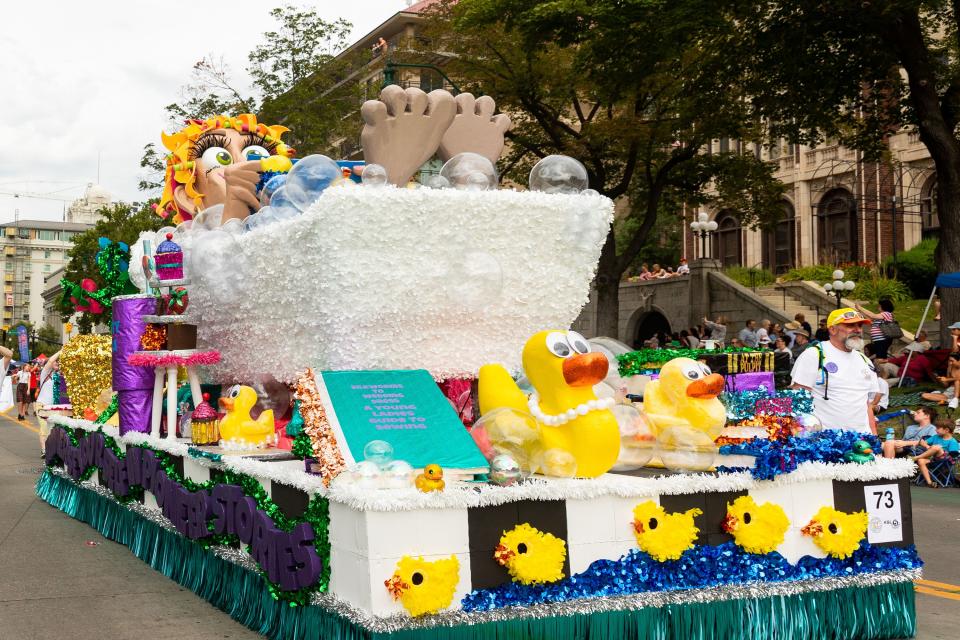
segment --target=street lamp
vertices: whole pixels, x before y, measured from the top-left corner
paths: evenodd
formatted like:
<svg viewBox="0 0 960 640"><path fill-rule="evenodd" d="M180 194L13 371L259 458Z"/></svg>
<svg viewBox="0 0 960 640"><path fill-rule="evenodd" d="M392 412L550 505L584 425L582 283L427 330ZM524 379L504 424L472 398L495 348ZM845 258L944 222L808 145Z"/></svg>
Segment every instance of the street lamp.
<svg viewBox="0 0 960 640"><path fill-rule="evenodd" d="M706 257L706 242L709 235L716 231L718 227L717 222L708 220L708 214L704 212L699 212L696 221L691 222L690 227L693 232L695 237L699 235L701 242L701 258Z"/></svg>
<svg viewBox="0 0 960 640"><path fill-rule="evenodd" d="M833 293L837 299L837 309L841 308L842 304L842 297L844 293L851 292L857 284L851 280L843 280L845 273L841 270L837 268L832 275L835 281L823 285L823 288L828 294Z"/></svg>

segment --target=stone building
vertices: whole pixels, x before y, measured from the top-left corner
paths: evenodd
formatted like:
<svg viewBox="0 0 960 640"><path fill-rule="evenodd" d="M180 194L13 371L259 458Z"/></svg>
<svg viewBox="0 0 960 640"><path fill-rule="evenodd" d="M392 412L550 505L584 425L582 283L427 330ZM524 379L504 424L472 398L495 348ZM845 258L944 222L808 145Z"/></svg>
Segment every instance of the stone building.
<svg viewBox="0 0 960 640"><path fill-rule="evenodd" d="M774 164L776 177L787 185L779 222L771 229L753 230L742 227L736 211L699 209L687 213L683 246L684 256L701 257L703 244L688 227L701 210L719 224L707 247L707 256L719 259L724 266L764 267L778 274L793 267L827 263L862 262L879 263L887 257L916 245L923 238L939 233L939 223L934 206L936 179L932 161L917 133L905 130L888 139L889 157L884 163L865 162L860 152L830 143L814 148L784 144L771 150L727 140L714 141L708 152L737 151L754 154Z"/></svg>

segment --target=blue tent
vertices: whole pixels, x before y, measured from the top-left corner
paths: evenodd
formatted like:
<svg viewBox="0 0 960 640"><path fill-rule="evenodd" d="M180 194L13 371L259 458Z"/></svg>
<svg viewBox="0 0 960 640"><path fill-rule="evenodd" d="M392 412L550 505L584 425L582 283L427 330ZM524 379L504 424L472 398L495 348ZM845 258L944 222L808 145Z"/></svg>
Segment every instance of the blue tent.
<svg viewBox="0 0 960 640"><path fill-rule="evenodd" d="M940 288L960 288L960 272L953 272L955 273L939 274L935 282L935 287Z"/></svg>
<svg viewBox="0 0 960 640"><path fill-rule="evenodd" d="M921 318L917 333L919 333L923 326L937 290L939 288L960 288L960 272L939 274L935 280L935 284L929 298L923 314ZM905 375L907 367L913 354L913 350L908 353L906 364L903 366L900 379L897 386L901 386Z"/></svg>

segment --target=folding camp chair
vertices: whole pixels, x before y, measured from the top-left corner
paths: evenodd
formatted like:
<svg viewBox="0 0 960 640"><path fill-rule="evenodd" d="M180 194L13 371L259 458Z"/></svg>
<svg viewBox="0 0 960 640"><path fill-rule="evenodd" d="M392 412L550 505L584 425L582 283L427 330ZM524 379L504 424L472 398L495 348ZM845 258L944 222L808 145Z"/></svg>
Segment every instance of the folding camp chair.
<svg viewBox="0 0 960 640"><path fill-rule="evenodd" d="M960 457L954 458L950 456L941 457L943 458L931 460L927 467L933 482L940 487L944 488L958 485L955 476L955 469L960 461ZM918 473L914 484L921 485L926 484L922 475Z"/></svg>

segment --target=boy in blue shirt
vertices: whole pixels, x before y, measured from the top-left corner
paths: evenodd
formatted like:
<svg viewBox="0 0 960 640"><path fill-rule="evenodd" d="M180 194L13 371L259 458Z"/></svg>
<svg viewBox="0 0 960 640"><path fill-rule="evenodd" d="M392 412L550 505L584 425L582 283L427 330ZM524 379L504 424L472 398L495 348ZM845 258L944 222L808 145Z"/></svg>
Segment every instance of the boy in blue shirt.
<svg viewBox="0 0 960 640"><path fill-rule="evenodd" d="M912 412L912 416L916 424L907 427L901 440L888 440L883 442L882 447L883 456L887 458L893 458L899 455L918 454L922 451L917 447L922 440L935 436L936 432L933 422L938 418L936 410L930 407L922 406Z"/></svg>
<svg viewBox="0 0 960 640"><path fill-rule="evenodd" d="M928 466L931 460L939 460L946 457L952 461L960 454L960 443L952 437L953 424L948 420L941 420L936 423L936 434L920 442L920 447L926 450L915 458L927 486L932 487L936 486L933 482L929 473Z"/></svg>

